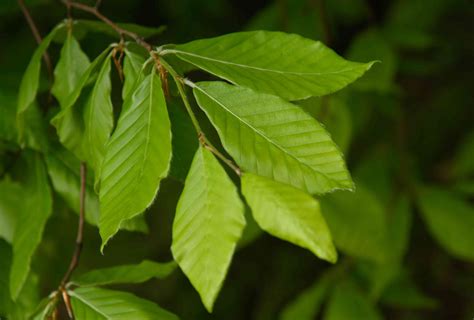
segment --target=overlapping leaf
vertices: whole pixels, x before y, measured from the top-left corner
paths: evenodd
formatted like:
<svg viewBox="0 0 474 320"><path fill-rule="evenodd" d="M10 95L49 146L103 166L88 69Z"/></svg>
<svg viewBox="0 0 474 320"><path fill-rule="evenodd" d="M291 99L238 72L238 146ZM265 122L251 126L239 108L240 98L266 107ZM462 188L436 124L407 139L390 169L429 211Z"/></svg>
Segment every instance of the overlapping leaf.
<svg viewBox="0 0 474 320"><path fill-rule="evenodd" d="M135 319L146 320L178 320L177 316L163 309L156 304L138 297L132 294L124 292L103 289L92 287L86 287L68 291L70 296L75 319L80 320L100 319L121 320Z"/></svg>
<svg viewBox="0 0 474 320"><path fill-rule="evenodd" d="M244 212L244 207L238 195L236 188L216 159L208 150L201 147L197 151L185 182L185 187L178 203L173 228L172 254L181 268L199 293L204 304L208 311L211 312L215 300L224 280L238 241L245 225Z"/></svg>
<svg viewBox="0 0 474 320"><path fill-rule="evenodd" d="M159 77L153 69L151 74L147 75L133 93L126 99L117 127L108 144L102 172L100 193L101 213L99 226L103 243L102 250L107 242L118 230L123 222L140 214L153 202L161 181L168 173L171 154L171 137L170 124L166 108L166 104Z"/></svg>
<svg viewBox="0 0 474 320"><path fill-rule="evenodd" d="M99 286L113 284L141 283L153 278L164 278L176 269L176 263L173 261L166 263L161 263L145 260L139 264L133 265L124 265L101 269L93 270L72 279L72 283L81 287L88 286Z"/></svg>
<svg viewBox="0 0 474 320"><path fill-rule="evenodd" d="M102 167L102 163L105 153L105 148L111 133L113 126L113 107L111 99L111 93L112 87L110 77L111 63L110 59L106 59L100 70L96 81L84 110L84 133L83 148L88 165L95 171L95 186L97 191Z"/></svg>
<svg viewBox="0 0 474 320"><path fill-rule="evenodd" d="M37 153L26 153L27 171L25 185L24 187L28 195L23 201L25 201L25 209L21 214L17 222L15 231L13 237L13 258L10 276L10 292L14 300L17 298L27 278L30 267L31 259L37 247L41 240L44 227L52 211L52 197L45 167L41 155Z"/></svg>
<svg viewBox="0 0 474 320"><path fill-rule="evenodd" d="M194 88L194 93L199 105L206 113L217 130L224 146L234 159L244 170L282 182L289 184L312 193L323 193L338 189L353 189L353 183L347 170L341 153L328 134L318 122L298 107L275 96L258 93L248 89L231 85L221 82L200 82Z"/></svg>
<svg viewBox="0 0 474 320"><path fill-rule="evenodd" d="M125 49L124 51L125 53L123 70L125 78L122 90L122 99L125 100L135 87L138 78L143 65L145 63L145 59L140 55L129 50Z"/></svg>
<svg viewBox="0 0 474 320"><path fill-rule="evenodd" d="M89 58L87 56L82 50L78 41L73 36L71 30L68 30L68 34L60 53L60 58L55 68L54 73L55 79L53 87L51 89L52 94L57 98L61 106L65 105L68 97L75 89L81 78L88 68L90 64Z"/></svg>
<svg viewBox="0 0 474 320"><path fill-rule="evenodd" d="M21 82L18 95L17 118L18 131L20 143L23 143L23 136L25 128L24 117L25 112L31 107L36 97L39 86L41 63L42 56L46 51L57 32L64 27L64 24L59 24L47 35L36 49L24 74Z"/></svg>
<svg viewBox="0 0 474 320"><path fill-rule="evenodd" d="M320 42L304 38L298 35L279 32L260 31L235 33L214 38L198 40L188 43L167 48L163 53L172 53L184 60L233 83L253 89L257 91L277 95L289 100L297 100L307 98L311 96L321 96L341 89L358 78L371 67L373 63L359 63L347 61L339 56Z"/></svg>
<svg viewBox="0 0 474 320"><path fill-rule="evenodd" d="M80 195L80 161L74 155L64 148L57 146L52 149L45 157L48 171L54 189L65 201L69 207L77 213L79 213ZM87 222L95 226L99 225L99 200L93 189L93 180L91 175L87 175L85 206L85 218ZM127 221L121 226L123 230L147 232L148 228L143 217L141 216ZM94 172L89 169L88 172Z"/></svg>
<svg viewBox="0 0 474 320"><path fill-rule="evenodd" d="M270 179L249 173L245 173L242 178L242 191L256 221L262 229L277 237L308 249L322 259L332 262L337 261L337 254L332 241L330 232L322 215L321 215L319 203L309 195L302 191L291 186L280 183Z"/></svg>
<svg viewBox="0 0 474 320"><path fill-rule="evenodd" d="M84 106L81 101L77 102L84 88L96 73L110 52L110 48L107 48L91 63L78 82L70 95L65 99L60 111L50 122L56 127L58 136L62 144L81 160L85 160L86 157L83 149L84 133L84 123L83 112Z"/></svg>

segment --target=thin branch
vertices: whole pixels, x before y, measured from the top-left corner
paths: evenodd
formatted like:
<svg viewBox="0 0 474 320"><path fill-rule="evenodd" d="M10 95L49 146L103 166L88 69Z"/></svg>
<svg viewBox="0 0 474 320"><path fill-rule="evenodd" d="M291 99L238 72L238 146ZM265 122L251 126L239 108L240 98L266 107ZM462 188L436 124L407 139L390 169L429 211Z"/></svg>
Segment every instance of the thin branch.
<svg viewBox="0 0 474 320"><path fill-rule="evenodd" d="M33 35L38 45L42 42L42 38L40 34L36 24L31 15L24 1L25 0L18 0L18 3ZM53 69L50 57L47 51L43 54L43 59L45 63L48 72L48 76L50 81L50 83L52 83L54 78Z"/></svg>
<svg viewBox="0 0 474 320"><path fill-rule="evenodd" d="M77 232L75 249L68 269L61 282L60 288L64 288L69 280L73 272L76 268L78 264L82 249L83 243L83 234L85 215L85 203L86 181L87 169L85 163L81 163L80 172L81 185L80 194L80 206L78 227Z"/></svg>
<svg viewBox="0 0 474 320"><path fill-rule="evenodd" d="M78 2L74 2L66 0L61 1L67 6L78 9L82 11L87 12L95 16L102 21L110 26L121 36L127 36L131 38L140 45L144 47L147 51L151 52L153 49L152 45L145 41L142 37L135 33L128 30L122 28L105 16L99 11L97 6L92 7Z"/></svg>

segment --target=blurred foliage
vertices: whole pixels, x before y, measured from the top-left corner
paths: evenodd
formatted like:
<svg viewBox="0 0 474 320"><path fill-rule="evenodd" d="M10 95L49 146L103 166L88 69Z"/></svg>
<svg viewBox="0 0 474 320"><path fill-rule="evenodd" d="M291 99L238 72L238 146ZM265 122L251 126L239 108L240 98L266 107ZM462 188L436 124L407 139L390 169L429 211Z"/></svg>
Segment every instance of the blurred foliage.
<svg viewBox="0 0 474 320"><path fill-rule="evenodd" d="M102 11L115 21L148 26L140 30L158 44L170 42L178 43L205 36L212 36L245 29L280 30L323 41L344 57L361 62L380 60L365 77L337 94L298 102L305 110L323 123L345 154L357 185L356 193L337 193L322 199L322 207L341 257L335 267L317 259L308 252L266 235L250 220L212 316L206 312L197 294L179 270L164 280L152 279L141 285L116 285L156 302L185 319L408 319L472 319L474 312L474 113L472 108L474 43L472 33L474 2L465 0L275 0L271 1L171 0L103 0ZM19 82L36 45L15 0L3 0L0 4L0 33L2 47L0 57L0 237L10 241L9 226L16 223L15 219L5 220L6 212L28 196L17 193L19 199L4 198L19 186L6 175L18 162L19 152L15 143L14 116ZM157 261L170 261L171 224L184 176L193 154L182 154L173 161L173 177L166 180L153 206L145 215L150 230L148 234L121 231L103 256L99 252L100 240L96 227L86 225L84 250L78 273L89 269L138 262L145 258ZM53 290L67 268L72 251L77 217L68 205L73 195L54 198L53 213L31 267L34 271L20 295L20 306L14 306L0 296L0 314L15 307L18 319L23 319L35 309L39 299ZM66 16L64 7L56 0L26 0L43 35ZM11 256L10 245L0 238L0 286L6 285ZM80 42L86 52L97 55L108 35L90 33ZM192 130L177 107L170 117L183 118L182 128L173 128L173 134L186 136ZM73 172L56 180L50 172L53 185L65 180L79 182ZM58 166L68 167L67 156L46 160ZM49 53L57 61L60 46L53 44ZM193 71L189 77L201 79L207 76ZM48 82L45 74L40 86L47 90ZM90 19L86 14L73 12L74 17ZM45 92L39 100L49 100ZM156 29L165 24L167 30Z"/></svg>

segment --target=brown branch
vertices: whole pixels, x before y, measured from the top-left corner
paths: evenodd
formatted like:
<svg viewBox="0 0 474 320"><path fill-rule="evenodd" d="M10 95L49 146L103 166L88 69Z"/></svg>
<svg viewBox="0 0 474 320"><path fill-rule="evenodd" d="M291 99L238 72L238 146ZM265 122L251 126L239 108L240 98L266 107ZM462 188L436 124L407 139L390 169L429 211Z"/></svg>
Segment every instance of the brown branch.
<svg viewBox="0 0 474 320"><path fill-rule="evenodd" d="M72 257L69 267L61 282L60 289L65 287L71 276L73 272L76 268L78 264L82 249L83 243L83 232L85 216L85 203L86 181L87 169L85 163L81 163L80 172L81 185L80 194L80 203L79 220L76 239L76 243L75 250Z"/></svg>
<svg viewBox="0 0 474 320"><path fill-rule="evenodd" d="M105 16L99 11L97 6L92 7L81 3L66 0L62 0L65 5L72 7L91 14L95 16L111 27L121 36L127 36L133 39L137 43L143 47L150 52L153 50L153 47L140 36L137 34L128 30L122 28Z"/></svg>
<svg viewBox="0 0 474 320"><path fill-rule="evenodd" d="M25 0L17 0L20 7L25 18L38 45L42 42L42 38L37 27L35 22L32 17L24 1ZM43 54L43 59L45 63L47 69L50 82L51 83L52 83L54 78L53 69L50 57L47 51Z"/></svg>

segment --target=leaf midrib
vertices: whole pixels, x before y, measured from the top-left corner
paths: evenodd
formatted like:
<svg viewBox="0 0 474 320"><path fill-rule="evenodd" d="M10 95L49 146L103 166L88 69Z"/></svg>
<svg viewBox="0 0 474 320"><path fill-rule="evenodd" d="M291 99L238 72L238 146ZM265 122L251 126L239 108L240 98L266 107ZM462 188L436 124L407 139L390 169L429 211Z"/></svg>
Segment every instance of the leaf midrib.
<svg viewBox="0 0 474 320"><path fill-rule="evenodd" d="M251 69L264 72L283 74L285 75L287 74L303 76L319 76L342 73L354 70L359 68L365 64L358 64L357 66L341 70L329 72L310 72L306 73L302 72L286 71L273 69L269 69L265 68L248 65L241 64L233 62L222 60L217 59L196 54L180 50L172 49L168 49L161 54L174 53L178 55L182 54L183 55L187 55L214 62L224 64L232 65L237 67ZM183 58L190 63L194 64L193 62Z"/></svg>
<svg viewBox="0 0 474 320"><path fill-rule="evenodd" d="M254 127L229 109L222 103L215 98L197 85L194 87L198 89L207 96L214 101L238 120L244 124L250 129L257 133L267 141L288 156L293 159L299 164L303 165L308 168L312 171L320 174L330 181L333 181L333 179L327 176L325 173L315 169L308 164L302 160L298 159L297 157L290 153L278 144L265 135L262 131Z"/></svg>

